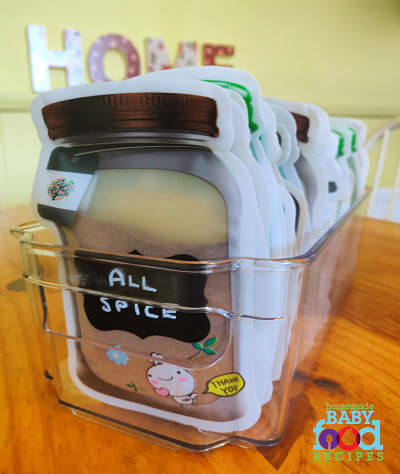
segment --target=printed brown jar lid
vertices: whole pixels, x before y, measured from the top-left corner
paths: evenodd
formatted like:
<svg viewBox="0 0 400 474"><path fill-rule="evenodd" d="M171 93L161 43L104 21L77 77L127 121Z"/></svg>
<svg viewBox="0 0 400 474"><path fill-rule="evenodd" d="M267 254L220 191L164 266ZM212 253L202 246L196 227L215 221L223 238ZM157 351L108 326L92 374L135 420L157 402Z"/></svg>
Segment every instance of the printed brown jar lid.
<svg viewBox="0 0 400 474"><path fill-rule="evenodd" d="M297 130L297 137L298 141L305 143L309 142L308 141L308 133L310 124L310 120L307 116L300 114L292 112L291 113L294 118L296 122Z"/></svg>
<svg viewBox="0 0 400 474"><path fill-rule="evenodd" d="M216 125L217 115L217 106L215 100L207 97L187 94L145 92L147 93L131 93L102 95L77 98L58 102L45 106L42 110L43 118L48 130L48 135L52 140L96 133L121 133L141 131L170 131L199 134L214 137L218 137L219 131Z"/></svg>

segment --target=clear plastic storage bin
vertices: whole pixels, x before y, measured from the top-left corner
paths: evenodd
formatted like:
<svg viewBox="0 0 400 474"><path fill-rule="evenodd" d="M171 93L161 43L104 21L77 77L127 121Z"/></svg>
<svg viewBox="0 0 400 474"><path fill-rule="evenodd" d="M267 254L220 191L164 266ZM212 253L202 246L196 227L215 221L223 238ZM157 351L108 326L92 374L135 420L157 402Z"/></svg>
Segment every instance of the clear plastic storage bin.
<svg viewBox="0 0 400 474"><path fill-rule="evenodd" d="M54 244L51 232L34 222L14 227L11 232L18 238L22 252L23 272L42 344L44 368L52 375L60 403L71 408L76 414L146 439L196 450L206 450L231 442L264 446L273 445L282 438L331 322L345 300L357 259L361 220L360 201L305 254L295 258L268 260L241 258L196 262L151 258L129 254L114 254ZM238 314L234 311L235 295L225 294L228 287L234 292L237 279L251 283L257 291L249 292L248 298L255 298L254 307L261 309L254 314Z"/></svg>

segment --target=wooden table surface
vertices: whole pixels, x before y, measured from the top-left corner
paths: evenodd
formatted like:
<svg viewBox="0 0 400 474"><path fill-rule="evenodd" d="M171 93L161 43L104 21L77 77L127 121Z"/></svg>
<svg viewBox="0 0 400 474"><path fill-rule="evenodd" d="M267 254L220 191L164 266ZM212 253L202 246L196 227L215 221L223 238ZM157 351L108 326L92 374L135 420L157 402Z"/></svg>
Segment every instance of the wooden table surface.
<svg viewBox="0 0 400 474"><path fill-rule="evenodd" d="M17 243L6 233L9 227L30 216L26 207L0 212L0 473L14 474L53 473L61 474L102 473L209 473L298 473L353 472L400 473L400 344L400 225L368 219L364 220L361 241L361 251L353 287L345 305L333 325L309 382L296 410L295 420L290 423L283 441L274 447L245 449L231 444L208 453L194 453L167 449L74 416L68 409L58 404L51 381L44 377L40 360L37 335L22 279ZM384 461L321 462L313 461L314 425L325 415L326 403L360 403L366 401L374 404L374 417L381 420L381 441L384 447Z"/></svg>

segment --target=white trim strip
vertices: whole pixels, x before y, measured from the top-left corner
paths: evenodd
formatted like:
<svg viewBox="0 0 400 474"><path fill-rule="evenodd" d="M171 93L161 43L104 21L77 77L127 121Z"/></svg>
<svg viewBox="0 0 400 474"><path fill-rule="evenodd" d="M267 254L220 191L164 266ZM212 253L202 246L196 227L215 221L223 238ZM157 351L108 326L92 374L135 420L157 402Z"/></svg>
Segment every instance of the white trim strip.
<svg viewBox="0 0 400 474"><path fill-rule="evenodd" d="M370 215L372 209L372 205L375 199L377 189L379 185L381 179L382 173L387 151L390 132L390 129L386 129L383 133L382 143L379 155L378 163L371 194L369 206L368 211L368 215Z"/></svg>
<svg viewBox="0 0 400 474"><path fill-rule="evenodd" d="M397 192L400 185L400 155L398 159L398 164L396 174L394 185L391 192L390 199L386 214L386 219L389 220L393 220L394 203L395 203Z"/></svg>

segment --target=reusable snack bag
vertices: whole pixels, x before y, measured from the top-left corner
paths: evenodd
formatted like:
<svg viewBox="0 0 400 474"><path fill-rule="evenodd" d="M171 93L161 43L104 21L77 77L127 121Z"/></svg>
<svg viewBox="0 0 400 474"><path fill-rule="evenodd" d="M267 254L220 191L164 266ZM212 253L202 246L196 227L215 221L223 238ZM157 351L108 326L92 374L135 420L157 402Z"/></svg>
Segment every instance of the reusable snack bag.
<svg viewBox="0 0 400 474"><path fill-rule="evenodd" d="M104 403L216 432L226 432L250 428L260 416L260 406L254 374L254 353L250 342L254 337L254 322L247 319L232 319L210 312L191 312L189 308L225 308L236 314L254 314L254 272L252 268L241 268L209 279L203 276L171 277L152 267L135 274L126 274L123 254L136 255L140 264L142 256L161 258L174 269L174 262L189 262L244 256L255 257L258 210L256 193L248 169L231 151L234 139L231 101L224 90L214 85L195 81L157 79L88 85L45 93L35 100L32 112L43 146L32 195L33 208L39 220L54 233L58 241L76 249L75 264L58 261L60 278L84 288L84 294L63 293L67 333L78 340L70 340L68 361L71 378L82 392ZM224 375L237 378L240 389L231 396L218 396L207 390L210 381ZM85 261L85 248L99 251L99 263ZM103 252L115 253L115 266L102 264ZM129 389L132 383L142 388L137 393ZM196 345L207 349L194 352Z"/></svg>
<svg viewBox="0 0 400 474"><path fill-rule="evenodd" d="M340 118L331 117L330 122L333 132L337 134L339 139L338 146L337 156L336 158L340 166L346 182L346 192L344 197L340 204L339 211L339 217L343 215L350 207L353 199L357 192L356 182L357 180L354 165L352 168L349 164L349 159L351 159L352 151L352 142L354 134L344 122Z"/></svg>
<svg viewBox="0 0 400 474"><path fill-rule="evenodd" d="M260 140L265 133L266 123L261 108L261 95L258 83L249 73L227 67L207 66L172 69L150 73L132 80L145 80L150 78L173 77L179 78L183 77L205 81L218 85L240 95L245 101L248 113L248 121L251 134L251 149L254 157L262 166L268 182L268 191L269 196L267 204L269 208L268 214L263 215L264 222L268 221L271 252L272 257L282 257L288 254L288 247L294 244L288 243L287 226L281 196L283 191L276 180L276 176L271 165L271 161L276 161L279 151L278 143L273 147L271 156L267 157Z"/></svg>
<svg viewBox="0 0 400 474"><path fill-rule="evenodd" d="M269 98L270 102L284 107L292 113L296 121L297 127L297 134L301 155L296 164L296 168L303 183L309 209L311 221L311 233L307 237L307 246L312 245L335 220L337 204L343 197L345 190L345 184L340 173L340 169L335 160L337 145L336 140L330 129L328 115L318 106L279 99Z"/></svg>
<svg viewBox="0 0 400 474"><path fill-rule="evenodd" d="M276 127L281 149L281 154L277 164L279 172L283 179L286 188L295 201L296 207L296 217L295 226L297 250L299 252L303 245L304 234L309 223L309 216L307 203L301 181L294 166L299 156L299 150L297 142L296 129L296 123L292 115L284 108L273 104L269 104L272 111L276 118L277 125Z"/></svg>
<svg viewBox="0 0 400 474"><path fill-rule="evenodd" d="M268 193L268 211L261 214L264 221L268 226L271 245L270 256L275 257L282 257L296 254L295 209L292 199L282 184L278 183L279 174L270 161L277 161L279 154L279 147L275 131L275 119L271 111L268 118L274 125L272 136L276 143L276 147L271 146L271 158L267 156L260 137L267 137L265 113L264 107L268 109L267 105L262 102L260 90L257 82L252 76L245 72L221 67L191 67L179 69L163 71L146 75L142 79L157 77L189 77L214 83L236 94L245 100L248 113L249 129L251 133L251 147L254 157L260 164L264 173L264 188ZM256 262L254 267L256 284L255 295L255 304L256 314L262 316L272 315L279 316L286 314L290 298L288 294L290 282L287 276L279 273L273 274L267 272L264 266L260 262ZM261 404L265 403L269 400L271 387L268 376L271 357L279 343L282 322L267 325L261 321L255 321L255 344L256 356L255 365L257 373L261 372L260 382L264 388L259 392ZM281 367L282 361L276 362L276 355L273 355L276 364ZM254 183L258 186L263 183Z"/></svg>
<svg viewBox="0 0 400 474"><path fill-rule="evenodd" d="M367 127L365 123L360 120L352 118L342 118L341 120L347 125L352 133L352 142L351 144L354 163L350 157L349 162L349 166L354 167L357 175L357 179L356 198L360 198L365 191L366 183L370 166L368 153L364 146L367 133Z"/></svg>

